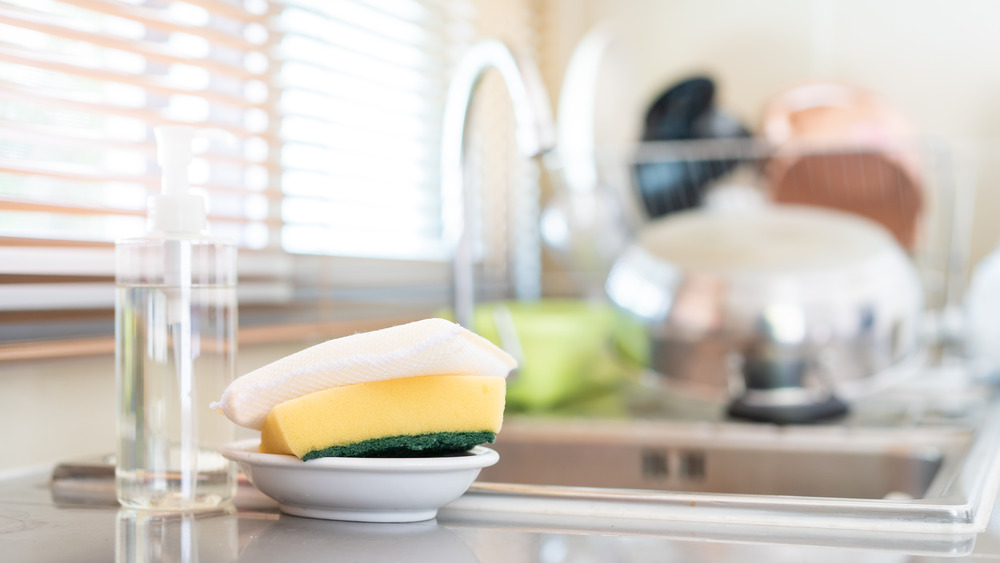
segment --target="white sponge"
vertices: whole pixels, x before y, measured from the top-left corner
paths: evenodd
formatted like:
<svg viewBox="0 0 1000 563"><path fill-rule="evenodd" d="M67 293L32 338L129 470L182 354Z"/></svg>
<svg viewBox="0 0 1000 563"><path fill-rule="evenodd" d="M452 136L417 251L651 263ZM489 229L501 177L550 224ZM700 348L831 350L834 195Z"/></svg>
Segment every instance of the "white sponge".
<svg viewBox="0 0 1000 563"><path fill-rule="evenodd" d="M288 356L244 375L230 384L219 401L211 404L211 408L220 410L236 424L253 429L261 429L269 411L276 405L288 400L333 387L366 382L427 375L489 375L505 377L518 365L514 358L484 338L471 332L459 325L443 319L432 318L406 324L331 340Z"/></svg>

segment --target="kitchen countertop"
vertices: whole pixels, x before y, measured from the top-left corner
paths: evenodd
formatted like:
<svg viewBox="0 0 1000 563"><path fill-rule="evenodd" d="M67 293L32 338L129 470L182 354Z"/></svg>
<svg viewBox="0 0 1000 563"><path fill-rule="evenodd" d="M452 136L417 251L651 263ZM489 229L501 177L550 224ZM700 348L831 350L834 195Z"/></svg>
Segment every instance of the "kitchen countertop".
<svg viewBox="0 0 1000 563"><path fill-rule="evenodd" d="M462 502L443 508L436 520L405 524L369 524L316 520L280 514L275 503L247 486L242 486L234 509L194 516L152 514L122 509L105 501L78 502L55 497L49 486L51 468L42 467L7 473L0 478L0 561L37 562L176 561L180 562L315 561L505 562L614 561L838 561L869 562L939 561L958 557L980 561L1000 561L1000 511L994 513L985 532L974 535L935 535L676 522L655 522L621 519L547 517L544 512L516 515L461 509Z"/></svg>
<svg viewBox="0 0 1000 563"><path fill-rule="evenodd" d="M702 521L694 521L686 504L670 518L659 518L660 500L625 499L611 505L589 497L562 504L556 488L543 495L496 495L496 486L477 484L466 495L441 509L435 520L402 524L335 522L280 514L277 505L242 478L234 508L195 515L143 512L119 508L114 499L112 469L106 458L97 457L61 463L55 481L52 465L0 471L0 562L125 562L166 561L187 562L308 561L508 562L615 561L831 561L872 562L939 561L957 558L1000 562L1000 510L994 511L981 534L973 525L903 527L873 527L879 519L803 520L792 511L789 518L768 520L757 508L708 520L703 515L725 503L710 495L699 498L697 511ZM1000 411L991 391L970 385L951 371L931 372L888 395L908 408L901 428L918 430L934 424L971 426L988 439L983 475L995 475ZM773 429L784 439L796 436L810 440L856 425L880 427L897 416L887 398L874 395L868 403L856 403L852 417L833 428L818 427L805 434ZM980 505L985 509L997 505L997 479L989 479L993 486L978 487L969 482L953 491L970 495L970 499L990 498ZM929 406L941 401L963 416L937 420ZM699 416L699 424L682 426L685 432L712 428ZM747 428L726 423L727 430L742 429L739 439L747 440ZM699 438L717 445L721 435L707 434ZM941 473L942 478L964 480L963 474ZM511 419L507 435L518 426ZM923 403L921 397L931 397L934 403ZM866 416L870 407L879 417ZM930 497L913 502L935 501Z"/></svg>

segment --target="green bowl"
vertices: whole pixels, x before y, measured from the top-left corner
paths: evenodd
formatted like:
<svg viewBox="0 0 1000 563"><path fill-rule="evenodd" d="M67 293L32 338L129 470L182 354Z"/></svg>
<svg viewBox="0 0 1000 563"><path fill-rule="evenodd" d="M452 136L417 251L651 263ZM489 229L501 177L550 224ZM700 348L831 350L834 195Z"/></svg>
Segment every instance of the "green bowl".
<svg viewBox="0 0 1000 563"><path fill-rule="evenodd" d="M592 399L596 396L613 391L624 381L633 378L645 355L641 328L631 323L610 304L576 300L542 300L534 302L502 302L479 304L473 314L474 331L511 352L512 328L520 347L519 369L508 378L507 405L511 411L545 411Z"/></svg>

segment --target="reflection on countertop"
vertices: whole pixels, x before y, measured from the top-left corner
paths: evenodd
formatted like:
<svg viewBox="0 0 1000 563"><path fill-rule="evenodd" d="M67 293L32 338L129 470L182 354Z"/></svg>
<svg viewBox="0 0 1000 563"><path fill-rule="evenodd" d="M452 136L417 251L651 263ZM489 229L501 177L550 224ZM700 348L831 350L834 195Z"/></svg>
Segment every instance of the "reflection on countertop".
<svg viewBox="0 0 1000 563"><path fill-rule="evenodd" d="M445 507L436 520L407 524L367 524L307 519L280 514L275 504L253 498L251 507L238 500L236 510L199 514L150 514L91 504L55 504L48 490L49 470L39 469L0 480L0 541L3 561L139 562L154 561L196 562L275 561L415 561L451 562L660 561L836 561L867 562L934 561L941 557L963 557L1000 561L1000 522L994 522L985 533L976 535L903 534L872 530L860 531L645 520L622 517L570 517L542 512L516 514L474 511Z"/></svg>

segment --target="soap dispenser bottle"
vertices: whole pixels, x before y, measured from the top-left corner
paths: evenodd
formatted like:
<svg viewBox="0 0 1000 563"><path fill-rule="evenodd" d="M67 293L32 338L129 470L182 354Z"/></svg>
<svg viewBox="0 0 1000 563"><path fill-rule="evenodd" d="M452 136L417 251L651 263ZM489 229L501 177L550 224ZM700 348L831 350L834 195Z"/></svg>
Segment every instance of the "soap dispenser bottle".
<svg viewBox="0 0 1000 563"><path fill-rule="evenodd" d="M206 198L190 192L187 173L192 156L193 127L157 127L158 158L162 171L162 193L149 198L148 234L116 242L116 374L118 409L118 442L115 473L117 498L123 506L141 509L192 511L217 507L231 502L236 490L235 467L219 453L223 445L234 439L235 428L226 418L209 409L209 402L220 396L235 376L236 333L237 329L236 266L237 249L234 242L210 236L206 230Z"/></svg>

